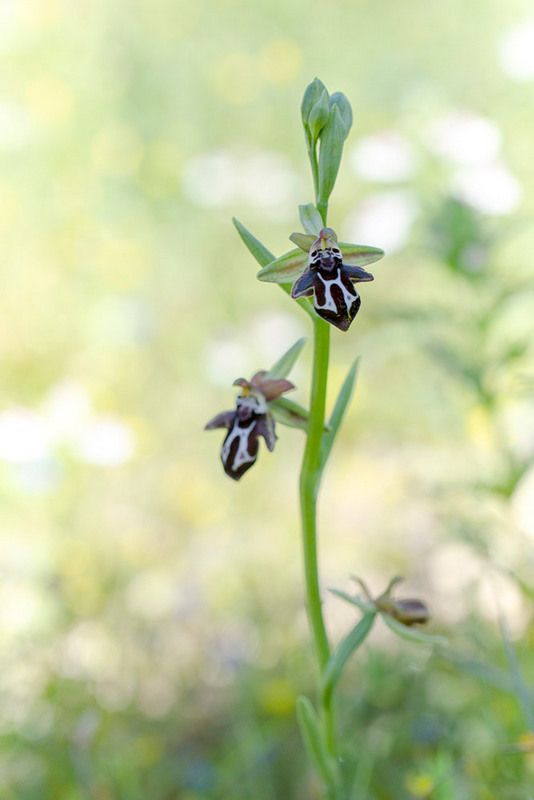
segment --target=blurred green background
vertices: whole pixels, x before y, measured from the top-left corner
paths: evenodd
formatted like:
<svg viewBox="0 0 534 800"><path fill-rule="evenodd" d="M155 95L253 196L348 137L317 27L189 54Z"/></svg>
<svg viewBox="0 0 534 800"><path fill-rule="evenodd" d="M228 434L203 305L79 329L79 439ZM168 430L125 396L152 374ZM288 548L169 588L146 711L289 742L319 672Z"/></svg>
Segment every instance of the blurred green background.
<svg viewBox="0 0 534 800"><path fill-rule="evenodd" d="M356 618L327 588L350 589L349 573L361 574L378 593L395 573L406 576L406 594L425 598L434 612L430 629L449 637L443 652L398 641L378 625L341 685L347 763L358 762L356 798L527 799L534 783L533 705L534 455L534 230L534 16L526 2L354 1L134 0L0 0L0 193L1 310L0 461L0 800L107 800L310 799L318 796L295 727L294 697L313 688L314 674L304 613L296 497L302 432L280 428L278 445L238 485L227 479L218 460L222 432L202 433L204 422L233 404L232 380L268 366L301 335L309 335L307 319L276 286L255 281L256 266L230 223L234 214L277 255L289 249L288 234L300 228L296 205L314 200L298 110L303 89L316 76L350 99L356 116L330 207L329 222L344 240L384 247L388 255L362 290L362 311L348 334L333 331L330 406L354 356L362 355L356 396L326 475L321 501L321 565L329 630L337 641ZM308 351L293 373L296 401L307 403Z"/></svg>

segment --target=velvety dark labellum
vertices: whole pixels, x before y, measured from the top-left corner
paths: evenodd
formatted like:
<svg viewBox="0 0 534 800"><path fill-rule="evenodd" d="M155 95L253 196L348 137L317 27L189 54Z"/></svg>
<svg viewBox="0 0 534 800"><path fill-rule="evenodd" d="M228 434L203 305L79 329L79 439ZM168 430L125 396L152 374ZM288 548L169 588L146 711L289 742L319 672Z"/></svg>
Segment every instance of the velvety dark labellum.
<svg viewBox="0 0 534 800"><path fill-rule="evenodd" d="M221 449L221 458L226 474L235 480L239 480L245 472L253 466L257 458L259 446L259 437L263 436L270 452L274 449L276 437L274 421L263 398L252 395L236 398L236 411L220 413L205 428L228 427L228 432Z"/></svg>
<svg viewBox="0 0 534 800"><path fill-rule="evenodd" d="M341 330L347 331L362 304L360 297L352 283L373 280L372 274L359 267L343 264L341 251L337 245L335 234L328 229L324 229L310 250L307 268L293 285L291 294L293 298L312 296L315 310L318 315Z"/></svg>

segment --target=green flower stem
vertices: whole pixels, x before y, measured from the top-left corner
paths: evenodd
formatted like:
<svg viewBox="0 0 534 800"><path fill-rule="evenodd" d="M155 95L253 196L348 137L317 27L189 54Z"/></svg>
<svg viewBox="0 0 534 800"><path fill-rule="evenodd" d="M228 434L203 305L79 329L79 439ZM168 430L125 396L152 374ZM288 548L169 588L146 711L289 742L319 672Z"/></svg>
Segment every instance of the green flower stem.
<svg viewBox="0 0 534 800"><path fill-rule="evenodd" d="M314 323L314 352L310 412L306 443L300 477L300 493L307 610L314 641L317 660L322 674L330 655L330 648L323 618L318 576L316 514L316 501L321 476L320 451L325 415L326 392L329 354L329 324L316 316Z"/></svg>
<svg viewBox="0 0 534 800"><path fill-rule="evenodd" d="M317 153L316 146L317 148L316 142L312 141L308 146L308 154L311 166L314 184L314 188L316 199L318 196L319 187L318 180L318 162Z"/></svg>

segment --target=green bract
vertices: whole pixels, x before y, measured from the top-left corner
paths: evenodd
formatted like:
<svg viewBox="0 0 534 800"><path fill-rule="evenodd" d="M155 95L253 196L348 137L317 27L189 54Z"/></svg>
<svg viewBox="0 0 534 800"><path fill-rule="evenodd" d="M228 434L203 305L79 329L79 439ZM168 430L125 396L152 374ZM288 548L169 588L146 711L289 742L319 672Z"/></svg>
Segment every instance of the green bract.
<svg viewBox="0 0 534 800"><path fill-rule="evenodd" d="M302 224L307 234L312 235L314 239L318 236L322 228L324 227L322 218L317 209L313 203L309 203L304 205L299 205L299 216Z"/></svg>
<svg viewBox="0 0 534 800"><path fill-rule="evenodd" d="M304 93L301 105L301 115L304 126L307 126L312 109L322 95L323 91L328 91L322 82L317 78L308 85Z"/></svg>
<svg viewBox="0 0 534 800"><path fill-rule="evenodd" d="M342 157L343 143L348 132L338 107L335 103L330 110L327 123L322 131L319 153L318 174L318 182L319 206L326 204L334 187Z"/></svg>
<svg viewBox="0 0 534 800"><path fill-rule="evenodd" d="M257 274L258 279L265 282L284 283L294 282L302 273L308 261L308 256L299 245L299 249L292 250L263 267ZM379 248L347 243L339 243L344 263L351 266L364 266L380 260L384 255L384 251ZM298 238L306 235L297 234Z"/></svg>
<svg viewBox="0 0 534 800"><path fill-rule="evenodd" d="M319 98L312 108L308 120L308 127L313 140L317 140L322 130L326 125L329 118L330 108L328 92L324 89Z"/></svg>
<svg viewBox="0 0 534 800"><path fill-rule="evenodd" d="M343 123L345 127L345 137L346 139L352 125L353 118L351 106L348 100L344 94L340 92L336 92L330 96L330 106L337 105Z"/></svg>

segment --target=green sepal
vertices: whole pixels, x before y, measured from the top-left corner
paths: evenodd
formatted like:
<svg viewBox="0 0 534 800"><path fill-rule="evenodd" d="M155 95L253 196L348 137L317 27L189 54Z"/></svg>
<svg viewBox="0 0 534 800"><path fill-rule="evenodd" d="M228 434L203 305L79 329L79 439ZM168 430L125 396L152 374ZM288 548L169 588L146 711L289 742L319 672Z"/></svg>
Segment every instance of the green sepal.
<svg viewBox="0 0 534 800"><path fill-rule="evenodd" d="M300 247L286 253L279 258L264 266L257 274L258 280L277 283L293 283L302 273L307 264L308 258L307 254ZM384 255L384 251L379 248L345 243L339 243L344 263L351 266L365 266L381 259Z"/></svg>
<svg viewBox="0 0 534 800"><path fill-rule="evenodd" d="M393 632L401 638L411 642L433 645L445 645L449 641L444 637L427 634L417 629L405 625L387 614L381 614L384 621Z"/></svg>
<svg viewBox="0 0 534 800"><path fill-rule="evenodd" d="M340 92L336 92L330 96L330 108L334 105L338 107L345 130L345 139L346 139L352 125L353 119L352 109L350 103L345 95Z"/></svg>
<svg viewBox="0 0 534 800"><path fill-rule="evenodd" d="M298 723L308 756L315 767L325 788L331 788L338 787L340 782L338 766L335 760L330 754L316 713L309 699L304 696L298 696L296 706Z"/></svg>
<svg viewBox="0 0 534 800"><path fill-rule="evenodd" d="M338 106L334 105L330 111L327 123L322 132L319 154L318 187L319 198L318 202L320 206L326 205L334 187L341 161L343 146L346 135L345 126Z"/></svg>
<svg viewBox="0 0 534 800"><path fill-rule="evenodd" d="M341 590L334 589L330 589L330 592L341 599L342 599L359 608L364 614L373 612L377 610L374 602L370 601L369 602L363 601L357 596L353 596Z"/></svg>
<svg viewBox="0 0 534 800"><path fill-rule="evenodd" d="M258 280L279 283L293 283L300 275L304 269L308 260L308 256L299 248L290 251L262 268L257 274Z"/></svg>
<svg viewBox="0 0 534 800"><path fill-rule="evenodd" d="M313 203L305 204L299 205L299 216L306 233L313 235L315 240L318 236L323 226L324 228L322 218L317 209Z"/></svg>
<svg viewBox="0 0 534 800"><path fill-rule="evenodd" d="M312 109L322 95L323 91L327 91L323 83L317 77L306 87L301 104L301 115L304 126L308 126L310 114Z"/></svg>
<svg viewBox="0 0 534 800"><path fill-rule="evenodd" d="M341 676L345 666L353 653L364 641L372 628L377 613L373 611L366 613L341 641L327 663L322 678L322 690L325 705L328 705L336 685Z"/></svg>
<svg viewBox="0 0 534 800"><path fill-rule="evenodd" d="M383 258L385 254L382 249L370 246L352 244L348 243L339 243L338 245L342 253L344 263L351 266L365 266L375 262Z"/></svg>
<svg viewBox="0 0 534 800"><path fill-rule="evenodd" d="M358 359L356 359L349 370L340 390L335 405L328 422L330 428L330 432L323 435L321 443L320 454L320 458L321 468L324 468L329 456L337 434L352 396L357 375L358 365Z"/></svg>
<svg viewBox="0 0 534 800"><path fill-rule="evenodd" d="M263 380L270 379L277 379L286 378L291 371L299 356L303 348L306 341L305 337L298 340L288 349L265 375Z"/></svg>
<svg viewBox="0 0 534 800"><path fill-rule="evenodd" d="M307 430L309 419L309 411L304 408L294 401L285 397L281 397L269 403L270 410L276 420L277 421L287 426ZM325 424L323 428L325 432L329 432L329 427Z"/></svg>
<svg viewBox="0 0 534 800"><path fill-rule="evenodd" d="M289 239L305 252L309 252L314 242L316 241L317 237L313 235L294 232L289 237Z"/></svg>
<svg viewBox="0 0 534 800"><path fill-rule="evenodd" d="M256 237L254 237L240 221L233 217L232 221L245 245L258 263L263 267L273 261L275 257Z"/></svg>

